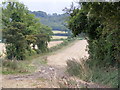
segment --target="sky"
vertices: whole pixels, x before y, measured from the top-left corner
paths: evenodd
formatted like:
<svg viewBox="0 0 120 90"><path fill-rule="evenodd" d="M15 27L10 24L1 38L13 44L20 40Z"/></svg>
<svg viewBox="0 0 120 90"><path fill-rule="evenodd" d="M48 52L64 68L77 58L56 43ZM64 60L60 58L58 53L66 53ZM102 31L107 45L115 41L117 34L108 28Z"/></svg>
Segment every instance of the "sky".
<svg viewBox="0 0 120 90"><path fill-rule="evenodd" d="M43 11L47 13L48 14L56 13L61 14L65 12L61 11L66 7L68 7L68 9L73 1L75 4L76 6L77 4L75 2L79 0L18 0L23 3L27 6L29 10L34 11Z"/></svg>

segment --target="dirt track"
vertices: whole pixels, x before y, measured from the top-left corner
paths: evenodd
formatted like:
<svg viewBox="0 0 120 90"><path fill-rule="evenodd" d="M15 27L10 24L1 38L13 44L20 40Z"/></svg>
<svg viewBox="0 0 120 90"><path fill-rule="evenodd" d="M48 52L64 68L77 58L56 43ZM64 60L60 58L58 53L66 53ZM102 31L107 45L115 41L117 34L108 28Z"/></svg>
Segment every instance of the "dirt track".
<svg viewBox="0 0 120 90"><path fill-rule="evenodd" d="M85 51L87 43L86 40L80 40L75 42L72 45L66 48L63 48L63 49L56 52L55 53L48 56L47 57L48 65L44 66L39 66L37 71L31 74L25 75L3 75L2 81L3 79L3 85L1 85L5 88L61 88L68 87L75 88L86 87L86 83L88 87L96 88L100 86L93 83L88 83L70 76L66 73L65 72L66 61L71 58L75 58L75 59L79 60L79 58L83 58L84 56L88 57L88 53ZM69 84L69 82L74 82L73 84Z"/></svg>
<svg viewBox="0 0 120 90"><path fill-rule="evenodd" d="M84 58L85 56L88 57L88 54L86 50L85 52L86 48L87 42L86 40L80 40L76 42L75 41L74 45L71 46L65 49L58 52L53 55L47 57L48 63L49 65L60 66L66 66L66 62L68 59L72 59L73 58L77 60L81 59L79 58Z"/></svg>
<svg viewBox="0 0 120 90"><path fill-rule="evenodd" d="M50 48L59 44L63 42L64 41L52 41L48 43L48 48Z"/></svg>

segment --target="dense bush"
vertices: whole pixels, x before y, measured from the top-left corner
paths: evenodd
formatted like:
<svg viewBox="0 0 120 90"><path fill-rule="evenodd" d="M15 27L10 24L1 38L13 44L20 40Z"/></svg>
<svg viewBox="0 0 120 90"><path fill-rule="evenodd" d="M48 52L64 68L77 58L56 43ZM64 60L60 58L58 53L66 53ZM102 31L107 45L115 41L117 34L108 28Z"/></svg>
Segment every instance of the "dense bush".
<svg viewBox="0 0 120 90"><path fill-rule="evenodd" d="M120 41L119 43L120 37L120 25L119 27L120 21L120 15L119 17L120 12L119 7L120 9L120 2L98 2L92 3L88 2L90 3L80 3L78 4L82 7L80 8L76 8L70 7L72 8L68 11L72 11L67 13L71 14L70 15L69 19L71 19L68 22L68 26L72 31L74 35L74 36L78 35L82 32L83 32L87 35L88 39L89 46L89 56L90 54L89 60L90 58L89 63L92 65L90 66L96 65L94 66L102 67L117 66L118 62L119 64L120 56Z"/></svg>
<svg viewBox="0 0 120 90"><path fill-rule="evenodd" d="M79 2L80 8L76 8L72 6L69 10L67 10L70 15L68 23L68 26L72 31L74 35L75 36L79 35L82 32L86 34L88 43L89 44L88 47L89 58L86 63L87 67L91 70L90 77L87 75L84 77L88 76L87 80L95 82L104 84L110 86L114 87L118 87L118 81L117 81L119 77L118 75L120 60L120 37L120 15L120 2L93 2L95 3L87 2L89 3L82 2L84 3ZM84 72L79 72L78 69L82 70L82 69L78 67L74 62L75 69L72 64L71 66L72 69L71 70L70 68L71 72L77 73L73 71L77 70L78 71L77 75L82 73Z"/></svg>

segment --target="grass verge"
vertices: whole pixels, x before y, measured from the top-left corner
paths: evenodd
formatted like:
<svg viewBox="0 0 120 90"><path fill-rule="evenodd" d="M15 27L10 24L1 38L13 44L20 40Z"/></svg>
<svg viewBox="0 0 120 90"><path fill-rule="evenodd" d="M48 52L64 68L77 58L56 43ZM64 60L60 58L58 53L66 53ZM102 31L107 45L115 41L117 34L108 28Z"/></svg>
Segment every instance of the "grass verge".
<svg viewBox="0 0 120 90"><path fill-rule="evenodd" d="M100 68L96 67L97 68L92 69L92 73L91 78L90 80L97 83L101 83L101 84L109 86L113 88L117 88L118 86L118 69L114 68L106 68L108 69L104 68Z"/></svg>
<svg viewBox="0 0 120 90"><path fill-rule="evenodd" d="M3 60L2 63L2 74L18 74L19 73L24 74L29 73L33 71L34 71L35 67L31 65L28 64L31 64L27 61L23 61L11 60L13 61L7 60Z"/></svg>
<svg viewBox="0 0 120 90"><path fill-rule="evenodd" d="M70 60L68 60L67 63L67 71L71 76L75 76L78 77L83 80L89 82L93 82L98 84L103 85L114 88L118 88L118 69L116 68L111 67L110 69L110 67L106 68L98 68L97 66L92 68L92 69L89 68L87 64L83 59L83 62L82 63L78 62L74 59Z"/></svg>
<svg viewBox="0 0 120 90"><path fill-rule="evenodd" d="M39 54L39 56L38 54L31 56L30 56L25 60L21 61L15 60L4 60L6 59L1 60L2 64L1 63L2 71L1 70L2 74L6 74L4 75L11 74L24 74L31 73L35 71L39 65L42 65L47 63L44 59L43 54Z"/></svg>

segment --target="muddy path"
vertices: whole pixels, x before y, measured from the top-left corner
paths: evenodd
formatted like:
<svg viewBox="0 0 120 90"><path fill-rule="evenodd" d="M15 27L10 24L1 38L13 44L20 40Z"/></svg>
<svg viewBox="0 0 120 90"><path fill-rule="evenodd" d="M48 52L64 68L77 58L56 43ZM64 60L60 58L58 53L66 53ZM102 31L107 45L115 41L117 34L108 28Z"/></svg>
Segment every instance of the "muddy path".
<svg viewBox="0 0 120 90"><path fill-rule="evenodd" d="M66 71L66 66L67 66L66 62L68 59L75 58L77 60L81 60L78 58L88 57L88 54L86 50L87 42L86 40L77 40L79 41L75 41L72 45L58 51L52 54L47 56L47 65L40 65L36 71L30 74L24 75L3 75L2 78L2 87L5 88L68 88L79 88L88 87L94 88L101 87L106 88L102 86L97 84L91 83L86 82L76 78L77 77L69 76L69 75Z"/></svg>

